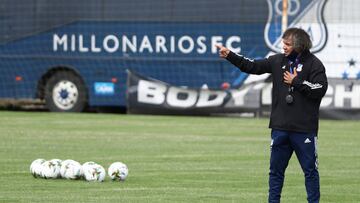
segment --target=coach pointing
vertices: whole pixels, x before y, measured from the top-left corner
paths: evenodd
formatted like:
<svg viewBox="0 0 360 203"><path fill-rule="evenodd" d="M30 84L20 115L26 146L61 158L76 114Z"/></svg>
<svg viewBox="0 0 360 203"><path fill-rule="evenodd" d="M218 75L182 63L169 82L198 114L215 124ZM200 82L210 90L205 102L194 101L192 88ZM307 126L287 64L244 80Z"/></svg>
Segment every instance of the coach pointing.
<svg viewBox="0 0 360 203"><path fill-rule="evenodd" d="M276 54L261 60L252 60L236 54L232 52L227 48L221 45L217 45L220 57L224 58L244 72L251 74L255 74L272 73L273 79L272 106L269 127L272 129L271 134L271 150L269 180L269 195L268 199L269 203L280 202L281 193L283 185L285 171L293 152L295 152L305 176L305 184L307 195L307 199L309 203L315 203L319 202L320 196L320 189L317 156L317 138L319 115L319 108L322 97L325 95L327 88L327 78L325 73L325 69L321 61L309 51L312 45L309 35L304 30L297 28L289 28L284 33L282 37L283 47L284 54Z"/></svg>

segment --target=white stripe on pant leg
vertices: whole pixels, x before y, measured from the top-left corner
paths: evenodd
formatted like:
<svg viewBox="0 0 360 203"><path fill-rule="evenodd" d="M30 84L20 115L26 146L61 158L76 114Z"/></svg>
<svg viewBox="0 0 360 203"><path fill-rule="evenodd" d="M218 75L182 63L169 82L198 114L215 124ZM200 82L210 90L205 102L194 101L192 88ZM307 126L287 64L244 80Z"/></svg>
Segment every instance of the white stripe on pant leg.
<svg viewBox="0 0 360 203"><path fill-rule="evenodd" d="M314 138L315 155L315 159L316 157L315 162L315 166L317 170L318 168L318 163L319 165L318 160L318 152L317 154L318 149L317 142L318 144L317 137L316 135Z"/></svg>

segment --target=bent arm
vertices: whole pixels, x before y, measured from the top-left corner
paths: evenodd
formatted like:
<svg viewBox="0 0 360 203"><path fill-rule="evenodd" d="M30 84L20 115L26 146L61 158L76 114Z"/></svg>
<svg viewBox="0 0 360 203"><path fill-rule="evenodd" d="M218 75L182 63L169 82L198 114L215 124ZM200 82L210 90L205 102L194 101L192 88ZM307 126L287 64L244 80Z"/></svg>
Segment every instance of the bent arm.
<svg viewBox="0 0 360 203"><path fill-rule="evenodd" d="M327 81L327 77L325 73L325 67L320 63L316 65L315 64L315 68L313 68L309 77L309 80L303 80L298 77L295 77L292 82L292 84L295 88L296 89L307 96L307 97L315 99L321 99L325 94L327 90L328 83Z"/></svg>

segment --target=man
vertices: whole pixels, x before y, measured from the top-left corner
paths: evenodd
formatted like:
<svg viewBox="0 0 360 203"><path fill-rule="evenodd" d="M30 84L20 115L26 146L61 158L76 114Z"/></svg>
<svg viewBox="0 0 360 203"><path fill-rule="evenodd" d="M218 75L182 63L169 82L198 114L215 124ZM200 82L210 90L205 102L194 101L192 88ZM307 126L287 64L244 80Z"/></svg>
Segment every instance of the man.
<svg viewBox="0 0 360 203"><path fill-rule="evenodd" d="M269 195L268 199L269 203L280 202L281 192L284 180L284 174L294 150L305 176L305 183L307 195L307 199L309 203L315 203L319 202L320 196L320 190L317 157L317 138L319 115L319 108L322 97L325 95L327 88L327 79L324 67L320 60L309 51L312 45L309 35L304 30L297 28L289 28L283 33L282 40L284 53L271 56L269 58L255 61L236 54L221 45L217 45L220 57L225 58L242 71L247 73L254 74L272 73L273 82L272 101L272 107L269 127L272 129L271 134L271 150L269 180Z"/></svg>

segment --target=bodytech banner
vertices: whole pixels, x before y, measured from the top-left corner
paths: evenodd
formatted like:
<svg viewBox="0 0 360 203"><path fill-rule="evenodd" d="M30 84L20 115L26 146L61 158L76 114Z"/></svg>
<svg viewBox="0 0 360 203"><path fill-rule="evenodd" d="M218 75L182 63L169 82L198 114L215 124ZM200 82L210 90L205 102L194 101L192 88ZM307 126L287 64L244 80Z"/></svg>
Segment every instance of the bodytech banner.
<svg viewBox="0 0 360 203"><path fill-rule="evenodd" d="M257 112L260 107L260 92L266 84L257 82L252 84L244 85L239 89L226 91L224 90L197 89L173 86L164 82L140 75L136 73L128 71L128 76L127 107L129 113L154 114L170 114L193 115L208 115L218 113L251 112Z"/></svg>
<svg viewBox="0 0 360 203"><path fill-rule="evenodd" d="M240 113L245 112L254 113L254 115L263 115L270 111L271 101L271 91L272 87L271 80L259 81L243 85L238 89L223 90L197 89L174 86L158 80L143 76L133 72L128 71L128 76L127 107L129 113L148 114L167 114L190 115L207 115L223 113ZM341 119L360 119L360 80L355 80L329 79L329 83L327 92L322 101L320 111L320 116L324 118Z"/></svg>

